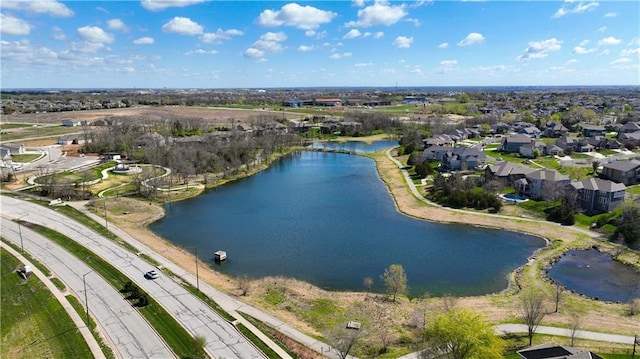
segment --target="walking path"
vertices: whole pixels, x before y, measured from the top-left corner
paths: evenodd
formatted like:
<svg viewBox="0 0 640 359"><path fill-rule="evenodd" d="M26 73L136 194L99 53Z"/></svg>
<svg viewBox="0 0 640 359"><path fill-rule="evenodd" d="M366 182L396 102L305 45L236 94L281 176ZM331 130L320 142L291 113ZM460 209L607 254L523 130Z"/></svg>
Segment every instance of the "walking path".
<svg viewBox="0 0 640 359"><path fill-rule="evenodd" d="M286 323L218 290L206 283L198 280L194 275L151 249L111 223L109 223L108 229L116 235L142 252L148 255L163 266L193 286L198 286L200 290L219 305L235 319L234 323L241 323L279 355L281 358L288 359L292 358L289 354L276 344L261 331L243 317L239 312L243 312L277 329L286 335L303 344L321 353L325 353L333 350L330 346L320 341L305 335ZM99 223L103 223L104 219L96 215L85 208L86 202L73 202L68 204L79 210Z"/></svg>
<svg viewBox="0 0 640 359"><path fill-rule="evenodd" d="M616 343L633 345L634 340L634 336L627 336L610 334L579 330L575 334L575 338L613 343ZM494 327L499 335L504 335L512 333L528 333L528 327L524 324L501 324ZM541 334L566 337L571 337L571 330L566 328L561 328L545 326L538 326L535 332L537 334Z"/></svg>
<svg viewBox="0 0 640 359"><path fill-rule="evenodd" d="M8 245L3 242L0 242L0 247L8 251L12 255L25 265L29 265L33 274L38 277L64 309L78 329L80 333L89 347L94 358L99 359L104 359L106 358L95 338L87 326L80 317L80 316L69 302L62 292L55 286L51 280L27 259Z"/></svg>

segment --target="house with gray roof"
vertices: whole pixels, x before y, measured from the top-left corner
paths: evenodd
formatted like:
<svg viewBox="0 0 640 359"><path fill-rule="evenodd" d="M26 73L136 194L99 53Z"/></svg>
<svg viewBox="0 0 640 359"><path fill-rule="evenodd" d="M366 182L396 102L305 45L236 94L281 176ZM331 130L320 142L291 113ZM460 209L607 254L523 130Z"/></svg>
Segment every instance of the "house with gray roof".
<svg viewBox="0 0 640 359"><path fill-rule="evenodd" d="M519 135L514 135L508 136L503 138L498 151L505 152L519 152L521 146L526 144L535 143L534 139L526 135L517 134Z"/></svg>
<svg viewBox="0 0 640 359"><path fill-rule="evenodd" d="M441 168L445 170L466 170L485 165L486 159L486 155L483 151L473 147L454 147L443 154Z"/></svg>
<svg viewBox="0 0 640 359"><path fill-rule="evenodd" d="M629 161L615 161L607 163L603 165L602 176L603 177L612 181L626 185L632 185L640 182L640 161L636 160Z"/></svg>
<svg viewBox="0 0 640 359"><path fill-rule="evenodd" d="M555 121L548 121L545 126L544 131L544 136L549 137L558 137L567 135L569 131L565 126L560 123L556 123Z"/></svg>
<svg viewBox="0 0 640 359"><path fill-rule="evenodd" d="M514 182L520 179L526 178L526 175L537 170L510 162L505 161L494 165L487 166L485 170L485 179L487 182L492 181L497 181L504 186L510 186L514 184Z"/></svg>
<svg viewBox="0 0 640 359"><path fill-rule="evenodd" d="M525 176L527 184L526 190L523 192L532 199L544 198L545 192L547 192L551 189L555 189L564 188L572 182L569 176L563 175L557 171L552 169L543 168L529 173Z"/></svg>
<svg viewBox="0 0 640 359"><path fill-rule="evenodd" d="M624 201L626 193L626 186L623 184L597 178L589 178L582 181L572 182L571 186L577 193L576 203L579 208L587 212L608 212L613 210L620 206Z"/></svg>
<svg viewBox="0 0 640 359"><path fill-rule="evenodd" d="M580 124L581 132L584 137L603 136L605 135L606 130L604 126L593 125L589 124Z"/></svg>

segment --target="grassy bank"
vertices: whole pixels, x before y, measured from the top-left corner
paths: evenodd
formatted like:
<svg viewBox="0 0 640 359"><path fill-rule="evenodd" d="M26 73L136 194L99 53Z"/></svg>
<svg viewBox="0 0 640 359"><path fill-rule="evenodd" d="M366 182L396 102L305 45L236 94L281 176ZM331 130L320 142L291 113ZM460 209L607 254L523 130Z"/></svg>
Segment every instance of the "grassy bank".
<svg viewBox="0 0 640 359"><path fill-rule="evenodd" d="M31 275L27 281L23 281L15 270L22 264L18 260L3 249L1 253L0 267L2 282L2 289L0 315L2 339L1 343L0 358L88 358L93 357L91 351L71 319L61 305L46 287L35 275Z"/></svg>

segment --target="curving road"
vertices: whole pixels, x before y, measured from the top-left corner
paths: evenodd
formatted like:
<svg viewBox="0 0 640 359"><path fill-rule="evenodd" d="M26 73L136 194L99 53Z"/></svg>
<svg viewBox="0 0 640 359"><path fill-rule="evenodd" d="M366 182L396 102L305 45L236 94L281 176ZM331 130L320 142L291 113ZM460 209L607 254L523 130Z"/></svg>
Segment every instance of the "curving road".
<svg viewBox="0 0 640 359"><path fill-rule="evenodd" d="M137 285L144 290L169 312L190 334L206 337L206 349L213 357L246 359L253 358L264 358L264 355L242 336L235 327L226 321L196 297L171 278L161 275L157 280L146 280L142 274L153 268L147 262L110 240L96 233L73 220L58 213L51 209L35 204L3 196L1 213L8 218L17 218L51 228L71 238L100 256L127 276ZM76 260L69 262L74 264L80 261ZM92 275L87 275L87 280Z"/></svg>
<svg viewBox="0 0 640 359"><path fill-rule="evenodd" d="M89 267L58 245L46 238L24 226L18 227L18 223L0 217L0 223L2 230L2 236L19 246L22 240L25 250L55 273L57 277L63 281L71 291L75 292L78 298L84 298L85 292L84 288L83 275L86 280L86 294L90 311L112 343L117 356L121 358L171 358L175 356L153 329L130 303L123 299L122 295ZM3 196L3 213L6 205ZM24 216L23 220L28 220L28 216Z"/></svg>

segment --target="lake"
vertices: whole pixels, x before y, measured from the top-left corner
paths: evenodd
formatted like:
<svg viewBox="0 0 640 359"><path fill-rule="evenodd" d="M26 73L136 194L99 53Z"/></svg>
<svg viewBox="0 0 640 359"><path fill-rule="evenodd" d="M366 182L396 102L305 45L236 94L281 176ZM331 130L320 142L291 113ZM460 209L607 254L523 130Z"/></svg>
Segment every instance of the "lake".
<svg viewBox="0 0 640 359"><path fill-rule="evenodd" d="M305 151L273 164L270 168L255 175L209 191L195 198L168 205L166 217L152 224L149 229L180 247L196 246L201 258L212 263L213 253L218 249L227 250L228 260L214 268L229 275L256 278L267 276L284 276L296 278L330 290L364 290L363 279L368 276L374 279L376 291L384 289L379 277L390 264L400 264L404 267L412 295L430 294L477 295L496 292L506 288L508 274L527 262L527 257L546 243L540 238L513 232L460 225L440 224L408 217L398 212L390 194L378 176L373 159L338 153L309 152Z"/></svg>
<svg viewBox="0 0 640 359"><path fill-rule="evenodd" d="M633 268L616 261L608 254L595 250L570 250L557 261L549 270L549 276L569 290L602 300L625 303L634 298L640 298L640 273Z"/></svg>

